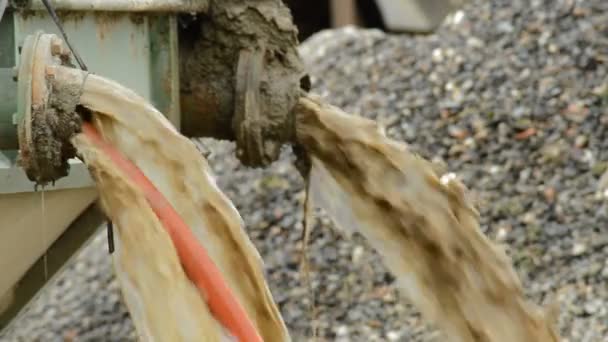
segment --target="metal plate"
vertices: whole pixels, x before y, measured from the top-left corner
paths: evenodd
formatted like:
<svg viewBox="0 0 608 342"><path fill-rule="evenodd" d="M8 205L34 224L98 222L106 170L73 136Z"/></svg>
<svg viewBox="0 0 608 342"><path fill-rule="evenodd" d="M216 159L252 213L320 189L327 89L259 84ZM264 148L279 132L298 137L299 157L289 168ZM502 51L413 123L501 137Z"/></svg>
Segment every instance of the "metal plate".
<svg viewBox="0 0 608 342"><path fill-rule="evenodd" d="M74 256L76 252L83 248L105 220L105 217L96 204L92 204L84 211L80 215L70 226L47 250L47 258L40 257L15 286L13 289L0 298L0 331L5 329L15 318L41 291L46 285L52 282L53 277L61 272L62 268L66 265L68 260Z"/></svg>

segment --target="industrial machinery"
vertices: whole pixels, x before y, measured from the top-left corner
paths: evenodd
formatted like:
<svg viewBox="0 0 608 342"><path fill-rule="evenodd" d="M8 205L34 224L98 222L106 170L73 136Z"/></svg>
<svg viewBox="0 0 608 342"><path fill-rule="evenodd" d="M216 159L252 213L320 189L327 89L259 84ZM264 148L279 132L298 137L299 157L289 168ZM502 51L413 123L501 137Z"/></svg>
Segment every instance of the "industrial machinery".
<svg viewBox="0 0 608 342"><path fill-rule="evenodd" d="M58 57L66 51L59 51L47 41L41 41L39 31L59 34L58 30L39 2L14 3L6 9L0 21L0 212L2 216L0 222L0 330L27 304L78 249L97 231L105 218L95 205L96 193L86 167L76 159L69 159L69 175L45 186L37 187L18 164L18 151L17 122L31 107L32 75L45 43ZM195 12L203 9L179 0L160 8L142 6L136 1L63 1L56 3L66 31L92 70L125 84L149 100L176 123L179 118L177 28L176 12ZM162 9L164 13L153 15L149 12Z"/></svg>
<svg viewBox="0 0 608 342"><path fill-rule="evenodd" d="M112 79L137 92L162 112L175 126L188 136L208 136L237 141L237 157L248 166L264 166L276 159L282 144L293 140L294 124L290 112L301 93L307 91L310 85L297 51L297 32L287 8L280 0L241 1L237 0L53 0L53 5L70 40L91 72ZM71 51L57 38L62 36L40 0L0 1L0 271L0 330L4 328L62 267L94 234L105 220L95 203L97 195L87 169L73 154L66 141L36 127L36 120L52 120L38 113L46 107L44 95L45 65L49 63L67 64ZM60 146L55 152L45 148L48 142ZM50 126L62 124L55 122L45 122Z"/></svg>
<svg viewBox="0 0 608 342"><path fill-rule="evenodd" d="M265 0L256 2L188 0L156 1L118 0L107 1L87 0L56 0L52 1L70 44L79 52L89 71L114 80L135 91L167 116L174 126L191 136L210 136L238 141L240 161L250 166L263 166L277 158L281 145L292 138L294 124L288 115L307 82L297 51L297 31L284 4L278 0ZM49 103L46 65L70 63L71 52L61 39L62 34L40 0L10 2L4 10L0 23L0 184L0 268L3 272L0 278L0 328L4 328L62 266L95 232L105 219L95 205L96 193L86 167L77 160L67 138L78 128L63 119L62 113L48 111L59 108Z"/></svg>

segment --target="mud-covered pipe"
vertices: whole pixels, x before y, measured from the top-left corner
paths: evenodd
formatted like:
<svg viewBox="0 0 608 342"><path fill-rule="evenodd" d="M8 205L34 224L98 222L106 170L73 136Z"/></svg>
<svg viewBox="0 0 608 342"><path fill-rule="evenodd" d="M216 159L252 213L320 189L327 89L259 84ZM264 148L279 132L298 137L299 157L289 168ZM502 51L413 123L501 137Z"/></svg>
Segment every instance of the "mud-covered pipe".
<svg viewBox="0 0 608 342"><path fill-rule="evenodd" d="M181 131L188 136L206 136L237 141L237 155L244 164L250 166L265 166L278 158L281 145L294 141L295 123L291 112L301 95L301 80L306 78L303 65L297 50L297 29L293 23L290 11L281 0L261 0L253 1L231 0L210 0L209 16L200 16L179 32L180 64Z"/></svg>

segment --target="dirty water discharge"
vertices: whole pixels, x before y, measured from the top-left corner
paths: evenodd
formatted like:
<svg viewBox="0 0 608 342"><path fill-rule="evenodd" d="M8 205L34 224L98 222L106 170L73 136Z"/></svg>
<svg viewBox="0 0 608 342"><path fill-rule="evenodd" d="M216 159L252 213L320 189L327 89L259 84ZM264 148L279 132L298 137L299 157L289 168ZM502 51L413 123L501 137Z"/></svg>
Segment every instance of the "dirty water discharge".
<svg viewBox="0 0 608 342"><path fill-rule="evenodd" d="M121 85L97 76L89 75L85 81L80 103L92 111L92 123L106 140L110 142L139 168L171 204L192 231L222 273L223 277L265 341L288 341L287 330L273 301L263 275L261 258L246 235L241 218L232 204L216 185L209 166L193 143L178 133L164 117L143 99ZM229 341L226 332L214 318L196 287L186 276L170 237L151 208L144 195L86 135L80 134L73 137L73 143L89 168L99 191L101 204L114 224L115 249L114 258L115 270L126 303L140 337L145 341ZM80 71L62 68L55 77L71 84L83 84L83 77Z"/></svg>
<svg viewBox="0 0 608 342"><path fill-rule="evenodd" d="M340 228L361 233L382 256L386 265L397 278L398 286L412 303L429 319L440 326L450 341L558 341L547 317L537 308L526 300L517 276L504 252L486 238L479 229L478 214L467 199L464 186L453 179L440 179L429 162L408 151L406 145L387 139L374 121L349 115L315 97L300 99L297 109L297 138L312 157L311 189L313 202L325 210Z"/></svg>
<svg viewBox="0 0 608 342"><path fill-rule="evenodd" d="M432 322L438 325L450 341L558 341L547 316L525 298L519 281L506 255L480 232L477 213L467 200L464 186L452 179L440 179L428 162L409 152L405 146L385 138L373 121L348 115L311 95L300 99L295 109L298 141L311 157L310 192L312 203L325 209L339 227L361 233L382 256L406 296ZM289 341L289 335L264 279L261 259L247 236L238 212L216 185L207 162L190 140L180 135L162 115L133 92L116 83L90 74L85 81L81 71L61 67L55 77L63 82L85 86L79 102L92 111L92 122L102 136L139 167L184 219L220 270L224 278L265 341ZM140 190L126 178L86 135L78 134L72 140L90 170L99 190L101 204L115 225L116 250L114 254L115 268L125 300L141 339L148 341L230 340L225 329L214 319L203 298L185 274L171 240Z"/></svg>

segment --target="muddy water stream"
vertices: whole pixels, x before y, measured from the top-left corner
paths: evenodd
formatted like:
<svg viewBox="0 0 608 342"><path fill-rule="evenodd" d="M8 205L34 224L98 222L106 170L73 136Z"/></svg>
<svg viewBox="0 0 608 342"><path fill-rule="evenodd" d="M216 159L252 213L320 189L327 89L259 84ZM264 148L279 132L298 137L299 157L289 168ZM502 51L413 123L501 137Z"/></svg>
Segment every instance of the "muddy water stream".
<svg viewBox="0 0 608 342"><path fill-rule="evenodd" d="M498 342L527 341L558 341L551 325L538 308L525 300L520 283L506 255L480 232L477 213L467 200L464 187L454 180L438 178L430 164L407 150L406 146L390 140L384 136L373 121L348 115L314 97L300 99L297 109L297 138L312 157L311 190L313 203L325 209L340 228L359 231L383 257L385 263L397 278L399 286L407 297L428 318L440 326L450 341L487 341Z"/></svg>
<svg viewBox="0 0 608 342"><path fill-rule="evenodd" d="M193 232L223 275L225 280L256 326L264 341L288 341L287 331L264 279L261 258L247 236L238 212L216 185L209 166L194 144L175 130L163 115L130 90L116 83L90 74L85 80L80 71L60 67L56 74L56 80L67 84L84 85L80 103L92 111L92 122L102 136L139 167L177 211ZM115 271L126 303L142 341L229 341L225 331L213 317L201 295L185 274L171 240L140 190L126 178L102 152L84 134L73 137L73 143L89 168L99 190L100 202L114 225L116 250L114 254Z"/></svg>
<svg viewBox="0 0 608 342"><path fill-rule="evenodd" d="M467 201L464 187L454 180L441 181L427 162L407 151L405 146L387 139L372 121L347 115L313 97L303 97L296 108L298 140L312 157L311 192L312 203L323 207L342 228L355 230L363 234L384 258L385 263L397 277L401 289L426 317L441 327L450 341L541 341L558 341L543 313L525 299L518 279L507 257L480 232L476 212ZM239 213L216 186L208 164L193 143L179 134L161 114L131 91L111 81L92 75L86 77L78 70L59 68L55 73L58 81L80 86L84 84L80 103L92 111L92 122L102 135L140 168L169 201L187 223L223 274L227 282L266 341L288 341L289 336L263 277L261 259L246 234ZM115 269L128 307L140 336L146 341L227 340L226 332L212 317L203 299L184 273L170 238L147 203L143 194L83 135L77 135L72 141L90 169L99 190L101 203L115 225L116 233Z"/></svg>

